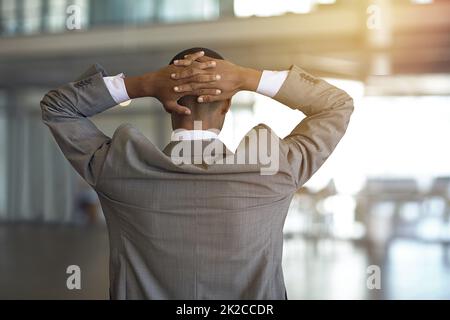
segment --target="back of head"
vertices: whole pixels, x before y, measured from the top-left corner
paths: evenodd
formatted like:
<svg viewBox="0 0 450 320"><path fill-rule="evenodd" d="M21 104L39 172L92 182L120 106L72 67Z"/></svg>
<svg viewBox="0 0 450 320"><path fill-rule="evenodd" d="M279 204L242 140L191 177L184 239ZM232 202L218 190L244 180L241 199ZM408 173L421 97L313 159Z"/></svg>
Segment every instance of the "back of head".
<svg viewBox="0 0 450 320"><path fill-rule="evenodd" d="M220 130L223 124L224 115L221 116L217 111L224 103L223 101L219 101L207 103L199 103L196 96L187 95L178 100L178 104L188 107L191 111L191 115L184 115L172 114L172 124L174 129L183 128L189 129L190 125L194 121L201 121L208 127L215 127ZM199 47L193 47L182 51L175 55L170 61L169 65L173 63L176 60L184 59L184 56L195 53L200 51L204 51L204 56L220 60L224 60L224 58L217 52L207 48ZM202 129L208 129L207 127Z"/></svg>
<svg viewBox="0 0 450 320"><path fill-rule="evenodd" d="M222 60L224 60L223 56L220 55L220 54L213 50L207 48L199 47L194 47L192 48L186 49L178 53L173 57L169 63L169 65L172 64L176 60L184 59L184 56L187 55L202 51L205 53L204 55L211 58Z"/></svg>

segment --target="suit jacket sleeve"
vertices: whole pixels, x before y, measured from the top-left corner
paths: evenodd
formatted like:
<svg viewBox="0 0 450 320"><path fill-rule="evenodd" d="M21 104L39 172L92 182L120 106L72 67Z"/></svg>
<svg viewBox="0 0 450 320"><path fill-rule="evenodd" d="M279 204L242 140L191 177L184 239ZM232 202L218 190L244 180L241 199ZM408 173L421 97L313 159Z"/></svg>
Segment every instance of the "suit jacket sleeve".
<svg viewBox="0 0 450 320"><path fill-rule="evenodd" d="M72 82L50 91L45 95L41 102L42 118L44 123L48 126L56 141L65 156L76 170L90 185L95 186L100 175L103 164L109 151L110 139L97 128L88 118L116 105L105 84L102 77L107 75L100 66L96 65L85 72L79 81Z"/></svg>
<svg viewBox="0 0 450 320"><path fill-rule="evenodd" d="M317 171L333 151L345 132L354 108L352 98L344 91L335 87L323 80L315 77L298 67L292 66L287 78L278 92L273 98L293 109L301 110L306 116L281 143L282 154L286 156L293 175L296 186L300 187Z"/></svg>

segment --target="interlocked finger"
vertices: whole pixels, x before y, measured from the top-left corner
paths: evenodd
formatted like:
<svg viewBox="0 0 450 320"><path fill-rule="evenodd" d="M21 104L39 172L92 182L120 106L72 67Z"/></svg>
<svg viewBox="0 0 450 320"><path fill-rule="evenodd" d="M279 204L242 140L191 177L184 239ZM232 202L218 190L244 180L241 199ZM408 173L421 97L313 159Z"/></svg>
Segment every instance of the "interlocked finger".
<svg viewBox="0 0 450 320"><path fill-rule="evenodd" d="M210 82L201 83L195 82L188 83L179 85L178 85L173 88L174 91L180 93L187 92L191 92L200 89L217 89L217 84Z"/></svg>
<svg viewBox="0 0 450 320"><path fill-rule="evenodd" d="M174 65L179 66L189 66L196 60L203 56L204 56L204 52L202 51L191 54L185 55L183 59L174 60Z"/></svg>
<svg viewBox="0 0 450 320"><path fill-rule="evenodd" d="M196 89L191 92L190 95L200 96L201 95L217 95L221 94L222 91L219 89Z"/></svg>
<svg viewBox="0 0 450 320"><path fill-rule="evenodd" d="M189 108L180 105L175 101L169 101L164 104L165 108L168 113L172 113L175 112L182 115L188 115L191 113Z"/></svg>
<svg viewBox="0 0 450 320"><path fill-rule="evenodd" d="M202 95L198 96L197 101L200 103L207 103L212 102L225 100L230 98L229 97L223 94L218 94L220 95Z"/></svg>
<svg viewBox="0 0 450 320"><path fill-rule="evenodd" d="M217 65L215 61L210 61L202 62L202 63L194 61L194 63L188 67L182 68L180 68L180 71L171 74L171 78L174 79L185 79L204 72L205 69L213 68Z"/></svg>

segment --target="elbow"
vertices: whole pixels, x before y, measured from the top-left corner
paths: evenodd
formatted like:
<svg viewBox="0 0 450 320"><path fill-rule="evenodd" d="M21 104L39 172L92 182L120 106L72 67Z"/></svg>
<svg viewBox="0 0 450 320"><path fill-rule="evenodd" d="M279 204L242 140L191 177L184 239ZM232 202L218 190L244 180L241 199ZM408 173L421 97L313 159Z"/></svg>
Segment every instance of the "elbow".
<svg viewBox="0 0 450 320"><path fill-rule="evenodd" d="M42 118L43 121L45 121L47 117L48 111L49 113L48 106L49 106L48 102L49 100L48 93L41 99L40 104L40 106Z"/></svg>
<svg viewBox="0 0 450 320"><path fill-rule="evenodd" d="M42 120L45 121L47 113L48 113L48 107L47 103L48 97L47 99L47 94L41 99L40 103L40 107L41 111Z"/></svg>
<svg viewBox="0 0 450 320"><path fill-rule="evenodd" d="M354 109L354 101L352 97L346 92L343 90L341 90L342 96L342 100L340 101L343 101L342 105L342 109L345 109L349 115L349 116L353 113Z"/></svg>
<svg viewBox="0 0 450 320"><path fill-rule="evenodd" d="M349 111L350 116L353 113L354 109L354 101L352 97L350 96L348 96L348 98L346 102L347 107Z"/></svg>
<svg viewBox="0 0 450 320"><path fill-rule="evenodd" d="M348 126L352 115L354 111L354 104L353 100L349 95L348 98L345 103L344 106L345 111L347 111L344 114L346 118L346 126Z"/></svg>
<svg viewBox="0 0 450 320"><path fill-rule="evenodd" d="M40 102L40 107L42 111L44 111L48 105L49 97L49 93L48 93L44 95Z"/></svg>
<svg viewBox="0 0 450 320"><path fill-rule="evenodd" d="M43 97L40 102L40 107L41 111L42 119L44 122L48 119L51 112L55 104L55 94L54 90L52 90L47 93Z"/></svg>
<svg viewBox="0 0 450 320"><path fill-rule="evenodd" d="M345 113L347 120L347 125L349 124L350 120L351 117L354 111L354 104L353 100L349 95L349 99L347 100L346 101L344 106L346 111Z"/></svg>
<svg viewBox="0 0 450 320"><path fill-rule="evenodd" d="M340 99L339 98L340 101L337 108L343 120L344 121L348 124L352 115L354 111L354 101L352 97L346 92L342 90L341 89L341 93L342 95Z"/></svg>

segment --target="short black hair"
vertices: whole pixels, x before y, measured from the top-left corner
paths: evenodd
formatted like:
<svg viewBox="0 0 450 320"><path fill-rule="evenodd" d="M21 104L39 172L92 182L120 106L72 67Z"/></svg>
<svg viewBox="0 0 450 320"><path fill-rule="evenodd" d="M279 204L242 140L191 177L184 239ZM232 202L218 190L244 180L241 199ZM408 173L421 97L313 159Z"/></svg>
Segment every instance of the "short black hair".
<svg viewBox="0 0 450 320"><path fill-rule="evenodd" d="M200 120L221 104L221 102L219 101L207 103L197 103L197 96L188 95L180 98L178 101L179 104L190 108L191 112L191 116L195 119ZM204 55L211 58L221 60L225 60L220 54L213 50L207 48L201 47L194 47L192 48L186 49L176 54L171 60L169 64L170 66L176 60L184 59L184 55L192 54L200 51L204 51Z"/></svg>
<svg viewBox="0 0 450 320"><path fill-rule="evenodd" d="M186 49L180 52L173 57L170 62L169 65L174 63L173 62L176 60L184 59L184 55L192 54L200 51L204 51L204 55L215 59L224 60L224 59L220 54L215 51L211 49L200 47L194 47L192 48Z"/></svg>

